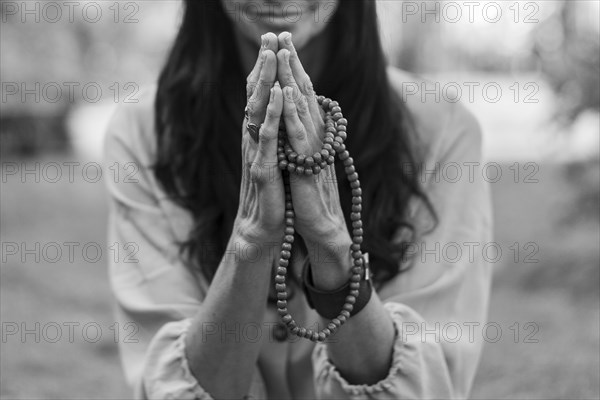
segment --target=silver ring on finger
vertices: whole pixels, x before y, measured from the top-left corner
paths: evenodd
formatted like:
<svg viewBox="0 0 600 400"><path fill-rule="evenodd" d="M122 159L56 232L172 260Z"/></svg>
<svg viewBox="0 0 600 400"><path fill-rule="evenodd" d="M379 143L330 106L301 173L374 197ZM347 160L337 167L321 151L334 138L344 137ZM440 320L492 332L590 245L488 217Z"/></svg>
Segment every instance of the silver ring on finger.
<svg viewBox="0 0 600 400"><path fill-rule="evenodd" d="M253 139L255 143L258 143L259 132L262 126L262 124L258 125L254 124L255 123L248 122L246 126L251 138Z"/></svg>

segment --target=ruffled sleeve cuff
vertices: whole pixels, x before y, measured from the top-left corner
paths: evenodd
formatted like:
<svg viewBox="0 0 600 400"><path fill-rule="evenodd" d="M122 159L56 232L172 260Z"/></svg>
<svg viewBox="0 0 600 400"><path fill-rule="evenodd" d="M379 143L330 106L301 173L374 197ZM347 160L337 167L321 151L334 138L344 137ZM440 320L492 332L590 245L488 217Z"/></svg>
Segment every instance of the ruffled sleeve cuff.
<svg viewBox="0 0 600 400"><path fill-rule="evenodd" d="M185 353L185 338L191 322L190 318L179 321L169 323L162 327L153 339L148 352L141 388L142 394L137 398L160 399L189 399L212 400L211 395L205 391L191 373Z"/></svg>
<svg viewBox="0 0 600 400"><path fill-rule="evenodd" d="M313 363L315 371L316 386L323 395L323 398L339 398L362 399L366 398L385 399L397 399L395 387L396 387L405 345L401 339L402 336L401 331L402 327L401 323L401 319L398 313L394 312L394 303L388 303L383 306L389 311L394 323L396 335L393 350L392 365L386 377L382 380L372 385L360 384L351 384L343 378L338 370L328 357L327 352L327 345L322 343L316 345L313 355Z"/></svg>

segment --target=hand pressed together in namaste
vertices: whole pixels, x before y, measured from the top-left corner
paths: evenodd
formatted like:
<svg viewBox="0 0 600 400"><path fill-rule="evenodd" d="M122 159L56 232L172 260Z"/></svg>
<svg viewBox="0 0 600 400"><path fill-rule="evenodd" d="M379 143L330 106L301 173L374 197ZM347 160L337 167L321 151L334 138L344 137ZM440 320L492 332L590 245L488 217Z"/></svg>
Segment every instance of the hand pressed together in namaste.
<svg viewBox="0 0 600 400"><path fill-rule="evenodd" d="M283 31L278 37L271 32L262 36L262 43L256 63L247 80L248 105L246 110L247 118L243 123L242 154L247 178L242 183L238 221L242 221L236 228L242 230L245 236L257 241L280 238L285 229L286 203L282 176L277 167L278 163L277 151L279 144L278 136L280 123L283 119L289 143L296 153L309 156L322 148L325 135L324 113L319 105L310 78L305 71L292 42L292 34ZM318 176L308 176L290 175L291 198L295 214L294 224L296 231L305 241L309 254L319 246L323 250L323 243L333 243L328 249L334 253L311 257L312 271L315 283L320 289L335 289L348 281L350 270L339 270L352 265L349 250L352 240L348 231L340 203L334 165L327 165ZM253 140L247 129L247 122L260 126L257 143ZM331 260L341 258L346 262L332 264Z"/></svg>

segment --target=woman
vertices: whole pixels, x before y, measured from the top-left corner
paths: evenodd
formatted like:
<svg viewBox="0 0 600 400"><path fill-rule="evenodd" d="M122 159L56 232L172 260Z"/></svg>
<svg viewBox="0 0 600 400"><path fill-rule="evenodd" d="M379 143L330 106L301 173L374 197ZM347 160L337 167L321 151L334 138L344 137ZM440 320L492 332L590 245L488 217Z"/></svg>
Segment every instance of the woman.
<svg viewBox="0 0 600 400"><path fill-rule="evenodd" d="M440 165L455 163L460 166L480 160L481 135L476 120L458 104L427 102L402 94L402 84L416 78L386 67L378 36L374 1L312 1L268 3L229 0L197 2L187 0L182 25L156 89L150 90L139 104L122 108L113 118L106 141L106 162L130 173L132 165L140 168L132 179L111 182L110 242L137 249L132 263L112 262L110 273L121 323L136 327L135 337L120 344L123 363L137 398L427 398L468 397L481 349L481 335L472 335L472 328L484 323L488 303L491 268L476 251L451 260L439 251L447 244L482 243L489 241L491 228L488 190L480 179L440 180ZM286 307L299 324L321 330L330 322L326 316L342 306L333 294L349 282L353 264L351 246L363 230L362 250L370 255L369 272L362 275L353 315L325 341L317 343L295 337L279 319L274 274L281 268L279 250L284 237L287 203L293 203L295 235L287 282ZM278 168L279 124L297 154L311 154L323 146L326 125L315 92L338 100L348 121L346 146L361 174L361 191L351 192L344 163L337 161L316 176L285 175L290 188L287 196L283 175ZM352 225L353 194L362 193L362 226Z"/></svg>

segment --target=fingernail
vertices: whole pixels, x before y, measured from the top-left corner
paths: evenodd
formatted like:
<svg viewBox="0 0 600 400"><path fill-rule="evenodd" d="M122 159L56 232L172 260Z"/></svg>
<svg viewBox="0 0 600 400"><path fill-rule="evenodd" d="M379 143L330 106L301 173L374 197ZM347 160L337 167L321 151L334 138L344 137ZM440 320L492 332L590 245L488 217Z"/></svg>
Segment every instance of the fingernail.
<svg viewBox="0 0 600 400"><path fill-rule="evenodd" d="M266 48L268 43L268 38L267 40L266 35L262 35L261 38L261 44L262 48Z"/></svg>
<svg viewBox="0 0 600 400"><path fill-rule="evenodd" d="M289 45L291 45L292 41L292 35L291 33L287 33L289 34L284 38L284 42Z"/></svg>
<svg viewBox="0 0 600 400"><path fill-rule="evenodd" d="M270 91L270 102L273 102L274 100L274 92L275 94L274 88L271 88Z"/></svg>
<svg viewBox="0 0 600 400"><path fill-rule="evenodd" d="M280 85L279 81L276 81L275 84L275 86L280 87Z"/></svg>

